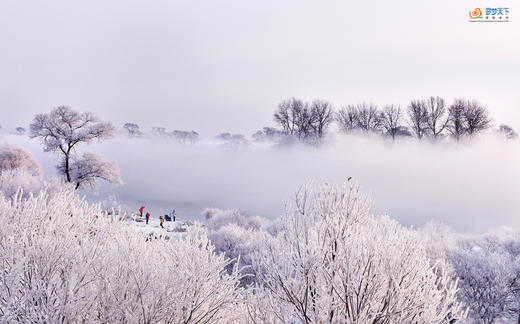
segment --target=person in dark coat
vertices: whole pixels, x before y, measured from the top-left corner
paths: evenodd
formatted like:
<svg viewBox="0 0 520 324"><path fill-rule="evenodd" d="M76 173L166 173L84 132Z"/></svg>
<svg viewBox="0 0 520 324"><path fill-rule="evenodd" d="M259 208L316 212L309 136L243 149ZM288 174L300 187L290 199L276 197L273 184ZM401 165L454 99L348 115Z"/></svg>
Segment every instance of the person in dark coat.
<svg viewBox="0 0 520 324"><path fill-rule="evenodd" d="M145 217L146 219L146 224L148 224L150 218L150 214L151 213L147 212Z"/></svg>

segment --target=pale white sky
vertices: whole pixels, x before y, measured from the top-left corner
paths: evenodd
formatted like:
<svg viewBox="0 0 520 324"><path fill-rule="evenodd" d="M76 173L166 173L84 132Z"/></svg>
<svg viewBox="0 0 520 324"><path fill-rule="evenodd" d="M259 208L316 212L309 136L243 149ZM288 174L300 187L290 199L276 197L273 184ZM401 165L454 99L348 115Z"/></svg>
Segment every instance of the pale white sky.
<svg viewBox="0 0 520 324"><path fill-rule="evenodd" d="M496 2L454 1L307 1L297 0L275 1L194 1L37 1L3 0L0 4L0 123L4 128L29 124L34 114L65 103L79 110L90 110L120 126L127 121L138 122L142 127L162 126L172 129L194 129L209 136L222 131L240 132L248 135L258 128L272 123L272 113L281 99L293 96L309 99L317 97L327 98L337 105L367 101L382 105L388 103L406 105L410 99L438 95L450 100L456 97L476 98L487 105L497 123L504 122L520 127L520 8L511 1ZM469 9L494 6L510 8L510 23L469 23Z"/></svg>

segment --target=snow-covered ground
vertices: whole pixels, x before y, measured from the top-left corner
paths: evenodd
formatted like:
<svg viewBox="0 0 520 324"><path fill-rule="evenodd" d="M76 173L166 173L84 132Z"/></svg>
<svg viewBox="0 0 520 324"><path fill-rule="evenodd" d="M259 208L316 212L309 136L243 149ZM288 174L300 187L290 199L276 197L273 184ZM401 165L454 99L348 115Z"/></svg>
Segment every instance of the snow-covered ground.
<svg viewBox="0 0 520 324"><path fill-rule="evenodd" d="M191 222L187 220L176 219L176 221L165 221L162 228L160 225L160 221L158 217L151 217L147 225L144 217L135 216L135 221L129 221L134 225L141 229L150 233L164 233L175 234L182 233L186 232L187 228Z"/></svg>

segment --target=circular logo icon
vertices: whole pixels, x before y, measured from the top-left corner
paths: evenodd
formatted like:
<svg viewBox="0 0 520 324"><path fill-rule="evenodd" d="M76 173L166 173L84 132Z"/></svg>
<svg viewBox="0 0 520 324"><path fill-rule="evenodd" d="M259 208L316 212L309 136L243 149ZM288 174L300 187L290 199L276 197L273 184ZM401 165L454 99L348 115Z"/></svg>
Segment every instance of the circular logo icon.
<svg viewBox="0 0 520 324"><path fill-rule="evenodd" d="M475 8L474 10L470 10L469 15L471 19L481 19L482 17L482 12L480 8Z"/></svg>

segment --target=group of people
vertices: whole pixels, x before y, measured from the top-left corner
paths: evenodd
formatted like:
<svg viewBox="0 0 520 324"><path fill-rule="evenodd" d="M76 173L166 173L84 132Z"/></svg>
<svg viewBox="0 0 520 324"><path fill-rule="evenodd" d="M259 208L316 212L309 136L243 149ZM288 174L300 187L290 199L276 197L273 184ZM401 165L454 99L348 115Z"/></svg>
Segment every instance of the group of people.
<svg viewBox="0 0 520 324"><path fill-rule="evenodd" d="M164 228L164 222L167 221L176 221L176 212L174 208L170 214L171 215L162 215L159 217L160 223L161 228ZM146 223L148 226L149 220L151 216L149 212L146 212L145 217ZM139 208L140 216L143 217L143 214L145 207L146 206L142 206Z"/></svg>

